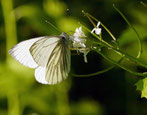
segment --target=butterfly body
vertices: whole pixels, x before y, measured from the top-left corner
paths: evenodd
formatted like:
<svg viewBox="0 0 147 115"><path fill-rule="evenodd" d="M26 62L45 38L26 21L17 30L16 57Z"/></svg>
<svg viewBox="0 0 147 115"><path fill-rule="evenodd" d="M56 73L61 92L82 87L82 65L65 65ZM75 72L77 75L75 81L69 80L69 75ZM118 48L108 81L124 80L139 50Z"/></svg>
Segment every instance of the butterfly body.
<svg viewBox="0 0 147 115"><path fill-rule="evenodd" d="M35 73L35 77L38 82L45 84L56 84L67 78L70 70L70 42L69 38L66 33L63 32L61 35L57 36L48 36L40 37L28 40L21 42L10 49L9 54L13 57L19 62L25 66L32 68L36 68Z"/></svg>

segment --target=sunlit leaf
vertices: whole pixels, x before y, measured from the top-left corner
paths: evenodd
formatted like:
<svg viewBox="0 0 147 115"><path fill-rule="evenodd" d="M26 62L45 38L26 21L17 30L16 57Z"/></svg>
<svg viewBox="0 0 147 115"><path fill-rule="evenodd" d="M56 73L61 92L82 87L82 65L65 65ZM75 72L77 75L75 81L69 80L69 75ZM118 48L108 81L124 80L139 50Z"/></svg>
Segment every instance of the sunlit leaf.
<svg viewBox="0 0 147 115"><path fill-rule="evenodd" d="M143 97L147 98L147 78L146 78L139 80L135 85L137 86L137 90L141 91L141 95L142 99Z"/></svg>

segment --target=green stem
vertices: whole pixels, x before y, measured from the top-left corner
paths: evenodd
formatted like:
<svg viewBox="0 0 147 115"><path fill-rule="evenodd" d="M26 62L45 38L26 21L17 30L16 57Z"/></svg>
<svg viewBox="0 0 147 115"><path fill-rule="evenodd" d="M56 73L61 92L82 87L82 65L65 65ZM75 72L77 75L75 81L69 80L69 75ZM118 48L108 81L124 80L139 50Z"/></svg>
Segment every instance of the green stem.
<svg viewBox="0 0 147 115"><path fill-rule="evenodd" d="M105 45L107 47L112 48L110 49L115 48L113 46L105 41L100 37L95 34L96 33L91 33L91 32L88 28L83 25L79 23L83 28L89 32L94 36L102 43L104 44L102 45ZM120 53L121 52L115 51L117 53L122 56L124 55Z"/></svg>
<svg viewBox="0 0 147 115"><path fill-rule="evenodd" d="M147 5L141 1L140 0L140 4L141 4L146 7L147 7Z"/></svg>
<svg viewBox="0 0 147 115"><path fill-rule="evenodd" d="M9 51L11 47L15 44L16 44L17 41L16 26L15 16L13 10L14 12L13 8L13 4L12 0L1 0L2 7L5 27L6 41L6 61L8 64L6 65L11 65L9 64L10 56L8 53L8 49ZM21 115L19 103L18 94L17 92L13 92L12 94L11 90L9 94L9 91L7 95L8 99L8 115Z"/></svg>
<svg viewBox="0 0 147 115"><path fill-rule="evenodd" d="M7 95L8 101L8 115L21 115L20 107L19 102L18 93L16 91L12 92L14 91L9 91Z"/></svg>
<svg viewBox="0 0 147 115"><path fill-rule="evenodd" d="M120 14L130 27L130 28L134 29L133 30L137 36L138 41L139 45L139 49L138 53L137 58L141 58L140 57L143 51L142 47L142 43L139 35L135 28L133 26L127 19L124 15L115 5L114 3L113 5L114 9Z"/></svg>
<svg viewBox="0 0 147 115"><path fill-rule="evenodd" d="M10 54L9 56L8 52L13 45L16 44L17 40L16 28L16 24L15 17L13 10L13 4L12 0L1 0L2 7L4 18L5 25L6 39L6 62L8 62L10 57Z"/></svg>
<svg viewBox="0 0 147 115"><path fill-rule="evenodd" d="M142 62L139 60L137 59L139 58L136 58L132 56L131 56L128 54L122 51L121 50L114 47L108 43L103 40L100 39L96 34L92 33L91 34L100 40L103 44L103 46L107 47L107 48L111 49L120 55L123 56L123 55L127 58L142 66L146 68L147 68L147 65ZM86 27L84 25L80 24L81 26L89 32L91 31Z"/></svg>
<svg viewBox="0 0 147 115"><path fill-rule="evenodd" d="M147 65L145 64L137 58L134 57L129 55L129 54L126 53L118 49L114 48L111 49L114 50L116 52L118 52L123 55L127 58L142 66L146 68L147 68ZM110 46L109 48L111 48Z"/></svg>
<svg viewBox="0 0 147 115"><path fill-rule="evenodd" d="M89 20L93 25L96 29L97 26L96 25L89 16L87 16Z"/></svg>
<svg viewBox="0 0 147 115"><path fill-rule="evenodd" d="M132 74L145 77L145 74L144 73L140 73L133 71L126 67L122 65L117 62L113 61L113 60L106 56L102 53L98 51L95 51L98 53L104 58L108 61L123 69L129 72L129 73L133 73Z"/></svg>
<svg viewBox="0 0 147 115"><path fill-rule="evenodd" d="M101 22L100 22L103 28L107 31L114 41L116 41L116 38L114 36L105 25ZM90 17L96 21L98 23L100 21L98 20L94 17L88 13L86 13L83 11L81 12L85 14L83 15Z"/></svg>
<svg viewBox="0 0 147 115"><path fill-rule="evenodd" d="M103 70L99 71L95 73L87 74L84 75L72 74L72 76L77 77L88 77L98 75L106 72L114 68L116 66L112 65L114 66L111 66Z"/></svg>
<svg viewBox="0 0 147 115"><path fill-rule="evenodd" d="M86 27L79 22L79 23L83 28L89 32L98 39L98 40L107 45L110 47L114 47L113 46L100 38L100 37L93 33L91 33L91 31Z"/></svg>
<svg viewBox="0 0 147 115"><path fill-rule="evenodd" d="M114 68L116 66L114 65L111 66L103 70L93 73L84 75L72 74L72 76L79 77L88 77L98 75L106 72ZM123 56L117 63L120 63L124 58Z"/></svg>

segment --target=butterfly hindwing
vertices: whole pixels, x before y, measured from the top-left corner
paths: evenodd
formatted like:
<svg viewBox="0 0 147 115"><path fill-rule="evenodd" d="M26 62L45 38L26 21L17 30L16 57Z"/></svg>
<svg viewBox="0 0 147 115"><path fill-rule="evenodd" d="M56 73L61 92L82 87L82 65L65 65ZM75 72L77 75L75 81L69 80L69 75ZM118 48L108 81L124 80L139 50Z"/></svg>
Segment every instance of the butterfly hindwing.
<svg viewBox="0 0 147 115"><path fill-rule="evenodd" d="M46 67L41 67L40 65L37 69L36 67L35 73L35 77L37 81L43 84L48 84L48 83L45 79Z"/></svg>

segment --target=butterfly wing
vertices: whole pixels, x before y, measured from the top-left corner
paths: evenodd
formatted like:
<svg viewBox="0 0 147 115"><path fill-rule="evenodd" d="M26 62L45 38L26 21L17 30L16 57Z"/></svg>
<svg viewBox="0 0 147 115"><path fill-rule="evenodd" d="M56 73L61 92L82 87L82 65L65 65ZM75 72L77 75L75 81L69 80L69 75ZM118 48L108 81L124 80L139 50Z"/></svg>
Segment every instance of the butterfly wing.
<svg viewBox="0 0 147 115"><path fill-rule="evenodd" d="M41 66L45 67L47 64L49 58L52 52L60 40L60 38L53 36L52 37L50 36L48 37L43 38L45 39L41 39L36 42L31 46L30 51L33 58L38 65Z"/></svg>
<svg viewBox="0 0 147 115"><path fill-rule="evenodd" d="M46 81L51 84L55 84L60 82L68 77L68 74L70 70L70 48L64 45L57 45L57 46L53 52L53 53L49 60L47 65L46 76Z"/></svg>
<svg viewBox="0 0 147 115"><path fill-rule="evenodd" d="M46 37L40 37L24 41L19 43L9 50L9 54L17 60L17 61L25 66L32 68L36 68L35 73L35 77L38 82L45 84L55 84L60 82L68 77L68 74L70 70L70 49L69 40L67 39L62 39L62 37L60 36L48 36L50 37L44 36Z"/></svg>
<svg viewBox="0 0 147 115"><path fill-rule="evenodd" d="M45 84L55 84L60 82L68 77L68 74L70 70L70 47L69 43L67 39L62 39L62 37L60 36L49 36L48 38L40 40L36 42L31 46L30 51L32 56L35 61L39 66L35 71L35 77L38 82Z"/></svg>
<svg viewBox="0 0 147 115"><path fill-rule="evenodd" d="M36 68L38 65L34 60L32 56L33 55L31 55L29 50L32 45L37 41L46 38L44 37L40 37L36 38L24 41L19 43L10 49L9 52L10 55L17 60L17 61L25 66L32 68Z"/></svg>

